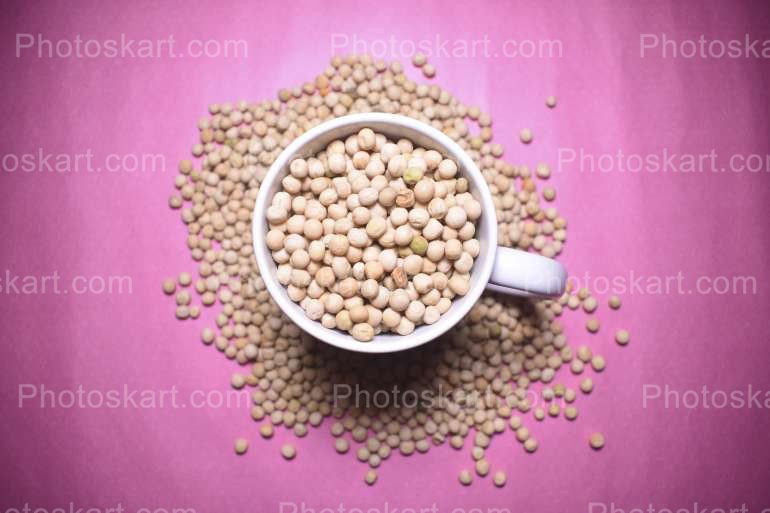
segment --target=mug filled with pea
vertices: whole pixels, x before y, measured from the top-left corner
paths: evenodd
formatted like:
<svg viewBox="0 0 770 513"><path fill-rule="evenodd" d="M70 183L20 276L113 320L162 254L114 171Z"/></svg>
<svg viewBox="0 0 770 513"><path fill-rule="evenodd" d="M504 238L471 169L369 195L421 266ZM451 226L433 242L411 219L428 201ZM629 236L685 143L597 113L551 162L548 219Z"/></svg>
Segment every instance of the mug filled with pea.
<svg viewBox="0 0 770 513"><path fill-rule="evenodd" d="M494 204L483 174L469 155L444 133L421 121L393 114L365 113L341 117L313 127L288 146L273 163L260 186L253 215L253 243L259 269L269 293L289 318L310 335L338 347L365 352L392 352L418 346L445 333L469 312L484 290L529 297L554 297L564 293L567 272L558 261L532 253L497 246L498 230Z"/></svg>

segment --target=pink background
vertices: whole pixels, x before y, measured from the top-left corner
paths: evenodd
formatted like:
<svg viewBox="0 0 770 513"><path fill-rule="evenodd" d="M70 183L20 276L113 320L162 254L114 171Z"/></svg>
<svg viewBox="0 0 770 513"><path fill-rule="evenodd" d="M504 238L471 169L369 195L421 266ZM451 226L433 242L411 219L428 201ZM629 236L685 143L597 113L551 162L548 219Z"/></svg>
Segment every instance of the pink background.
<svg viewBox="0 0 770 513"><path fill-rule="evenodd" d="M132 294L1 294L0 311L3 341L0 351L0 511L23 507L111 507L121 502L127 510L189 507L199 512L278 511L280 501L305 502L308 507L415 508L506 508L519 512L588 512L590 502L614 503L617 508L731 508L745 503L753 512L770 507L770 409L665 409L661 400L642 408L642 385L649 384L680 390L770 390L768 313L770 173L589 173L570 163L550 180L558 192L557 205L569 221L569 241L562 257L572 274L665 276L683 272L687 288L700 276L755 276L757 294L626 293L620 312L599 311L603 331L592 337L583 328L584 314L564 317L572 344L588 343L608 358L608 369L596 379L596 392L578 400L580 419L527 423L541 444L535 455L527 455L509 434L494 440L489 457L493 468L507 470L509 486L496 490L488 478L464 489L455 482L458 469L470 466L469 454L445 446L411 458L392 457L379 471L379 482L371 489L362 484L365 465L334 454L327 428L296 442L300 455L291 465L281 460L277 442L260 442L246 407L214 409L42 409L30 403L17 408L20 383L43 384L50 388L134 389L226 390L234 365L197 340L205 319L182 323L173 318L173 301L159 293L162 277L194 268L184 244L186 229L166 204L178 159L187 157L208 103L272 97L279 87L305 81L326 67L334 31L363 40L490 39L492 49L509 39L561 39L562 58L437 57L438 82L468 104L478 104L493 114L496 137L513 163L555 162L559 148L583 148L586 153L668 153L770 154L770 62L764 59L639 58L640 33L667 34L669 38L770 39L770 9L766 2L448 2L358 2L131 2L6 2L0 24L4 122L0 127L0 154L94 152L97 160L109 153L158 153L166 156L167 170L151 173L1 173L0 274L33 275L127 275L133 278ZM40 33L50 39L166 38L171 34L181 44L192 39L246 39L248 58L51 59L13 52L16 33ZM587 448L586 437L595 429L605 433L608 445L598 454ZM632 344L621 350L611 339L619 326L631 330ZM240 435L252 440L247 456L235 457L231 444ZM516 135L526 125L533 129L536 141L525 148ZM551 112L542 104L548 93L558 96L559 106Z"/></svg>

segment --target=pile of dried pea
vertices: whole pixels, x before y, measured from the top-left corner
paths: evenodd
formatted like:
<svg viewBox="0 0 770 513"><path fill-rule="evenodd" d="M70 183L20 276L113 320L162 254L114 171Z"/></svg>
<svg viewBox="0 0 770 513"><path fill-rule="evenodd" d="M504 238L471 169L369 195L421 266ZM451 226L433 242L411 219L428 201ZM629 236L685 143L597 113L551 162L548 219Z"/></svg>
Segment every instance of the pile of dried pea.
<svg viewBox="0 0 770 513"><path fill-rule="evenodd" d="M272 438L274 426L282 426L301 438L328 418L337 453L347 454L354 443L354 457L370 466L363 480L372 486L377 480L376 469L396 451L406 457L446 442L459 450L471 436L475 471L481 478L491 471L485 452L493 437L510 429L526 452L535 452L539 444L524 424L524 418L544 419L546 410L551 417L577 418L576 391L555 379L564 365L577 375L589 367L600 373L606 365L604 358L583 345L574 354L558 319L568 309L594 312L599 304L586 289L569 290L559 299L536 302L486 294L457 329L442 340L392 357L370 358L333 348L307 337L284 317L269 295L256 267L250 234L251 214L260 182L279 152L304 131L326 120L349 113L378 111L403 114L433 125L458 142L479 165L493 195L499 224L499 243L553 257L560 253L566 240L567 223L554 206L545 206L557 196L553 187L537 188L551 175L547 164L537 164L534 175L527 165L512 165L502 160L503 146L493 142L491 115L463 104L438 85L421 84L409 78L398 61L388 63L365 56L334 57L323 72L300 86L279 91L277 100L215 104L209 107L210 116L199 120L200 139L191 150L198 161L182 160L175 182L177 192L169 198L169 207L181 210L181 218L188 230L187 245L197 266L196 278L187 272L163 282L163 292L176 297L178 319L197 318L203 306L217 308L213 326L202 329L201 340L243 366L243 372L233 375L232 386L252 390L252 415L263 438ZM339 386L360 386L370 393L400 389L438 398L417 408L394 400L385 405L362 403L335 394ZM606 441L600 432L587 436L590 447L600 450ZM419 56L414 63L429 78L436 70ZM493 471L494 486L504 486L507 478L502 470ZM294 459L297 450L290 444L280 448L284 459ZM578 388L588 395L593 389L593 380L585 377ZM619 329L615 338L622 346L631 339L627 331ZM460 483L471 484L474 475L466 469L459 473ZM248 450L247 438L235 442L235 451L240 455ZM521 131L521 142L532 143L532 130ZM600 329L594 317L587 325L592 334ZM620 308L619 297L609 299L611 309ZM549 96L545 104L553 109L557 100ZM201 305L194 304L190 290L195 290Z"/></svg>

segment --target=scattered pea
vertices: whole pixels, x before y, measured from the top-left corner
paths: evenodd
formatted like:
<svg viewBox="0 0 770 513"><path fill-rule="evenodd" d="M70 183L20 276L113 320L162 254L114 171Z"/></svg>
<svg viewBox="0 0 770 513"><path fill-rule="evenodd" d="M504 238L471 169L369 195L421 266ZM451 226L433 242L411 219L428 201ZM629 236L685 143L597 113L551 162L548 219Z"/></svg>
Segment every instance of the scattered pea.
<svg viewBox="0 0 770 513"><path fill-rule="evenodd" d="M349 449L349 444L347 440L343 438L339 438L335 440L335 451L341 454L347 453Z"/></svg>
<svg viewBox="0 0 770 513"><path fill-rule="evenodd" d="M176 289L176 283L173 279L169 278L168 278L164 280L163 285L163 292L168 295L170 295L174 293Z"/></svg>
<svg viewBox="0 0 770 513"><path fill-rule="evenodd" d="M191 274L187 272L183 272L178 276L178 280L179 284L185 287L189 286L191 284L192 280Z"/></svg>
<svg viewBox="0 0 770 513"><path fill-rule="evenodd" d="M624 346L628 344L630 340L630 335L628 331L623 329L621 329L616 332L615 337L616 342L620 345Z"/></svg>
<svg viewBox="0 0 770 513"><path fill-rule="evenodd" d="M235 440L234 449L237 455L241 455L247 452L249 444L247 439L243 438L239 438Z"/></svg>
<svg viewBox="0 0 770 513"><path fill-rule="evenodd" d="M260 433L260 435L264 438L271 438L273 435L273 428L272 424L268 423L266 423L261 425L259 429Z"/></svg>
<svg viewBox="0 0 770 513"><path fill-rule="evenodd" d="M292 460L296 455L296 449L293 445L289 444L284 444L281 448L281 454L285 460Z"/></svg>

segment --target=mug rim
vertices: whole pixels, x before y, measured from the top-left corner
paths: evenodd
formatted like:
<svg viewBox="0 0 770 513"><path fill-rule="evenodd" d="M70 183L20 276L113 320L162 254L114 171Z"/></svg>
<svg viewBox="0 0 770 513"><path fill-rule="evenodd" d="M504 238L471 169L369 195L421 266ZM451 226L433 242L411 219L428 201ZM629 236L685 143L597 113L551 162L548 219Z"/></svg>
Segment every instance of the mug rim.
<svg viewBox="0 0 770 513"><path fill-rule="evenodd" d="M496 210L484 176L470 156L452 139L434 127L424 122L401 115L382 113L359 113L339 117L320 124L303 133L285 148L271 165L260 185L252 216L252 245L261 277L271 297L287 317L304 331L314 337L338 348L365 353L388 353L414 348L437 338L453 327L468 314L486 288L492 273L497 245L497 229ZM482 205L482 216L477 229L484 229L483 233L477 231L476 236L480 243L481 252L491 252L481 260L477 257L471 272L471 285L467 294L454 300L450 308L435 323L419 325L410 335L377 335L369 342L359 341L341 330L325 328L320 322L308 318L302 308L288 297L287 288L276 279L277 266L266 247L265 238L268 229L265 215L274 194L271 187L288 168L288 164L299 155L306 155L303 149L331 131L348 130L336 138L344 139L370 123L393 126L394 130L405 129L415 132L427 139L446 156L457 162L459 173L468 179L475 196ZM378 337L389 337L387 341L378 341ZM377 132L378 128L370 127Z"/></svg>

